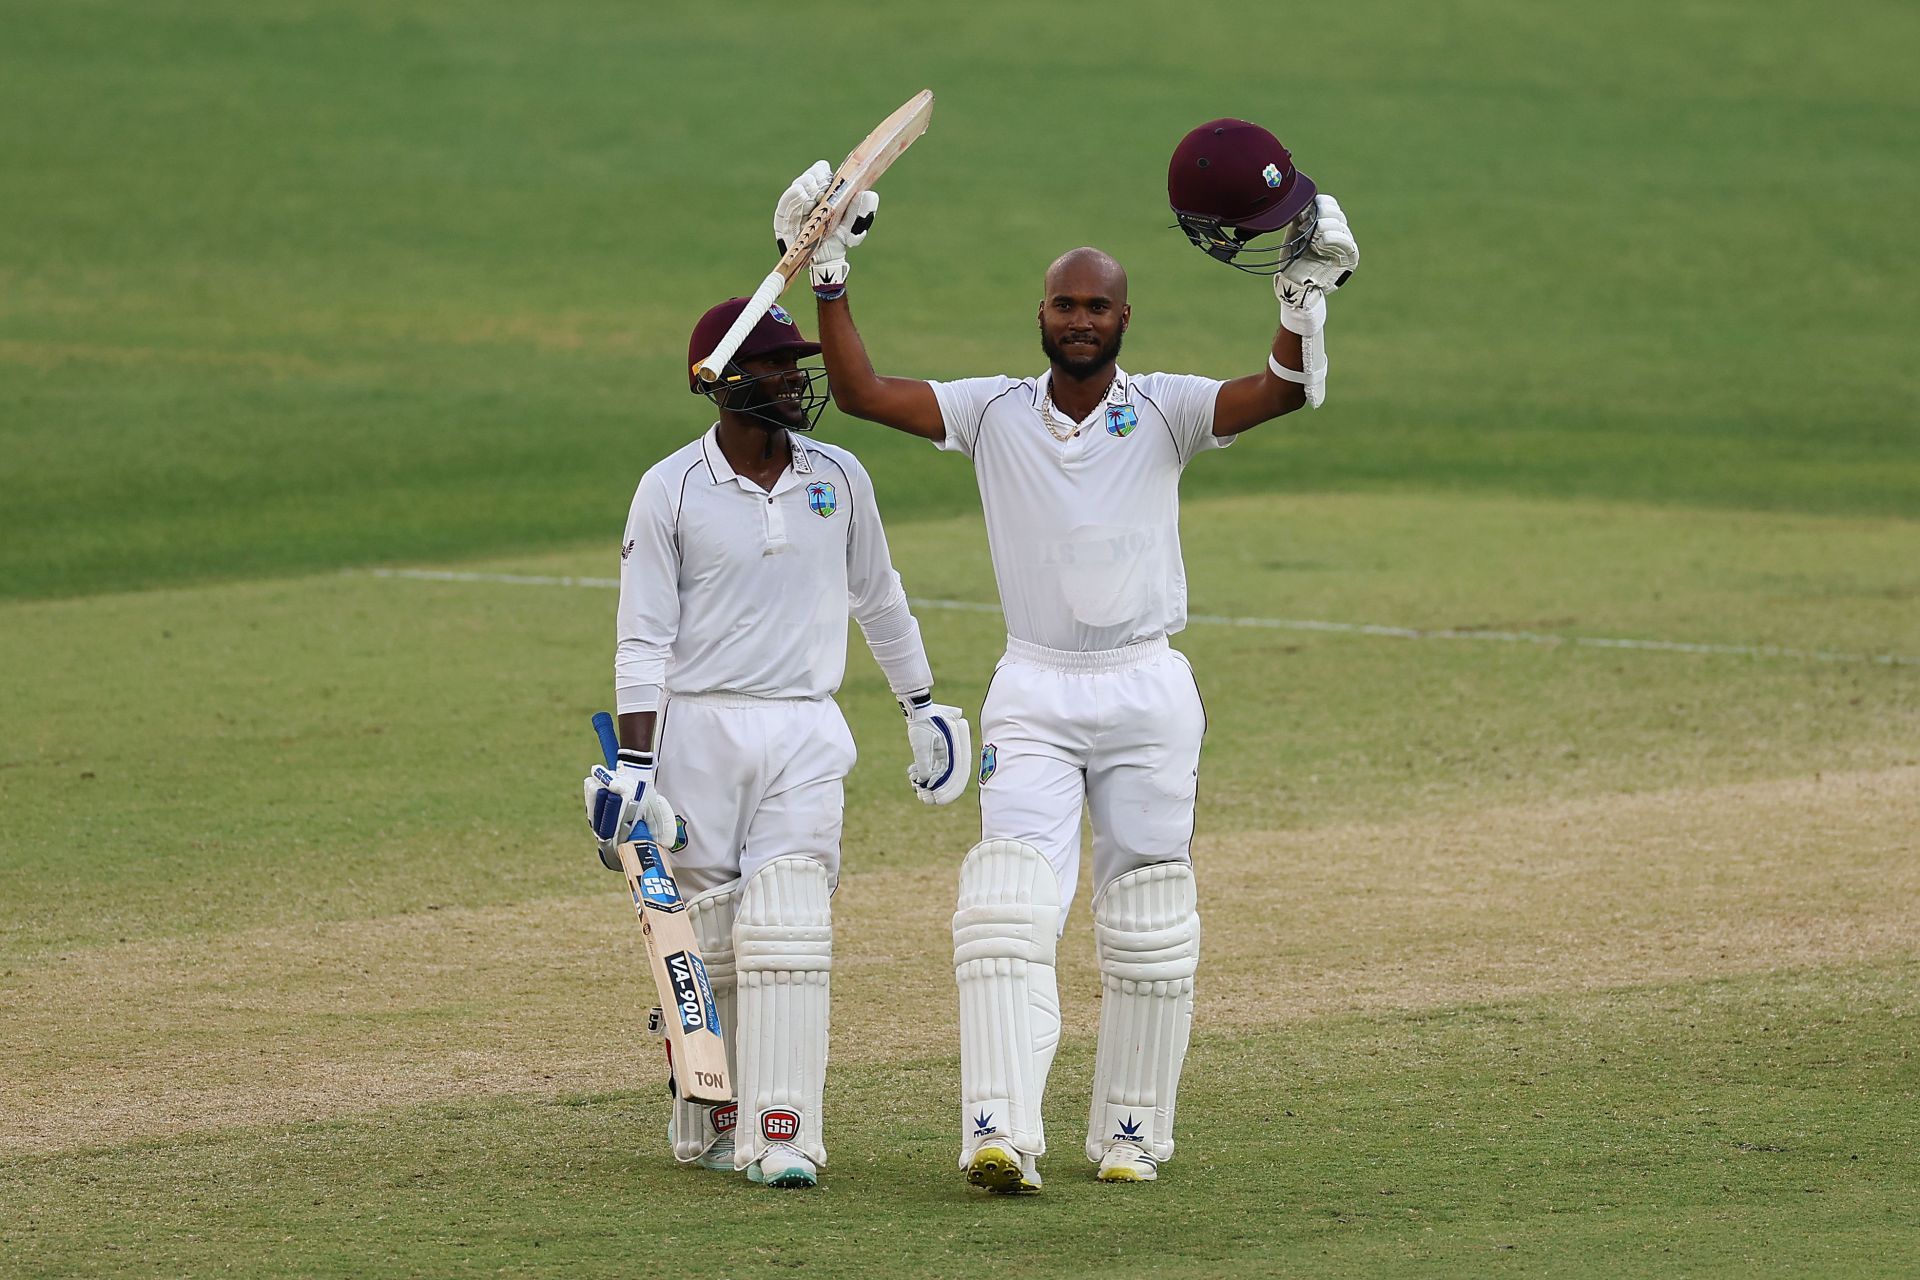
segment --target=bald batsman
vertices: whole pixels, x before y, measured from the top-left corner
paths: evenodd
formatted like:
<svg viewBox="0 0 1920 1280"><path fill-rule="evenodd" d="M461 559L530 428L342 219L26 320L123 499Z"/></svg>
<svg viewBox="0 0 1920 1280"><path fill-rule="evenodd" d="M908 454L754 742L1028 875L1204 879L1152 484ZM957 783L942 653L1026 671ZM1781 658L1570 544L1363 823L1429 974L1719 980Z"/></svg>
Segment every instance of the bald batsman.
<svg viewBox="0 0 1920 1280"><path fill-rule="evenodd" d="M1101 1182L1151 1182L1173 1152L1176 1095L1189 1036L1200 935L1191 850L1205 709L1189 662L1168 641L1187 621L1178 523L1178 484L1186 465L1262 423L1316 402L1324 389L1324 358L1316 357L1330 273L1309 286L1280 277L1281 322L1257 371L1229 381L1167 373L1130 374L1116 363L1131 316L1127 273L1098 248L1071 249L1047 267L1035 321L1047 368L1036 377L991 376L943 383L876 375L850 312L845 244L815 256L811 270L832 397L842 411L916 436L973 461L1008 639L983 706L979 770L982 840L962 859L953 928L961 1046L960 1166L972 1184L1003 1195L1038 1192L1045 1144L1041 1104L1061 1025L1055 974L1056 945L1079 878L1082 809L1091 814L1095 945L1104 992L1085 1152ZM1346 257L1345 219L1316 218L1315 192L1275 141L1272 153L1244 156L1262 210L1304 255ZM782 198L782 209L810 208L828 177L823 163L803 174ZM858 212L870 228L879 197L869 192Z"/></svg>

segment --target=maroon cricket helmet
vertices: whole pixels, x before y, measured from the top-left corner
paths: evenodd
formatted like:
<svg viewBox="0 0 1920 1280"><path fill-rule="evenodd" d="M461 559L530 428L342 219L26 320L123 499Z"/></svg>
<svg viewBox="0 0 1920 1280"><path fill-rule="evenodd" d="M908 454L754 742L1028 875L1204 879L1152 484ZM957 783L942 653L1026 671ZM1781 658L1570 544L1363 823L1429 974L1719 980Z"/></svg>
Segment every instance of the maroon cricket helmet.
<svg viewBox="0 0 1920 1280"><path fill-rule="evenodd" d="M1295 167L1290 152L1268 129L1244 120L1222 117L1194 128L1181 139L1169 163L1167 195L1180 227L1195 245L1222 262L1258 274L1275 274L1303 253L1313 238L1316 185ZM1285 241L1248 256L1246 245L1260 235L1285 230Z"/></svg>
<svg viewBox="0 0 1920 1280"><path fill-rule="evenodd" d="M820 354L820 345L806 340L792 316L776 302L748 333L733 357L733 361L790 351L798 358ZM737 296L710 308L695 325L689 340L690 389L698 395L710 391L692 371L718 344L750 301Z"/></svg>

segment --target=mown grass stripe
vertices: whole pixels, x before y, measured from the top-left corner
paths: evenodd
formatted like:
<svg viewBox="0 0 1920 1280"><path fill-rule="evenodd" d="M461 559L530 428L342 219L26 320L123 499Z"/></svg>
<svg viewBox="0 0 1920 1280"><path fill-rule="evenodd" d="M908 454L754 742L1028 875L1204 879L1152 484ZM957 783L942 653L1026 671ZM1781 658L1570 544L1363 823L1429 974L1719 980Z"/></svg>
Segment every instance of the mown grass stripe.
<svg viewBox="0 0 1920 1280"><path fill-rule="evenodd" d="M1552 633L1502 630L1409 628L1386 624L1199 614L1188 617L1189 624L1357 635L1410 640L1470 640L1555 647L1563 645L1618 650L1900 666L1920 666L1920 655L1868 654L1768 645L1746 645L1639 638L1574 636ZM612 578L399 568L380 568L369 571L376 577L423 581L617 589L619 580ZM909 597L912 607L948 611L1000 614L1000 607L983 602Z"/></svg>

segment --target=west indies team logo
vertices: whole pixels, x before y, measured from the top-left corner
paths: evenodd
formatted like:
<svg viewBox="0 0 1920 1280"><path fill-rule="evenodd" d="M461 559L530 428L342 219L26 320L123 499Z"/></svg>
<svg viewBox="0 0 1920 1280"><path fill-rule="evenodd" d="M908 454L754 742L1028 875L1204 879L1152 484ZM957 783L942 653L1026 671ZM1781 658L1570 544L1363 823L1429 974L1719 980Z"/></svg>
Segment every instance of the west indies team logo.
<svg viewBox="0 0 1920 1280"><path fill-rule="evenodd" d="M1263 180L1271 188L1278 188L1284 183L1284 176L1280 169L1275 164L1269 163L1262 173Z"/></svg>
<svg viewBox="0 0 1920 1280"><path fill-rule="evenodd" d="M777 303L769 307L767 314L779 323L792 326L794 322L789 313Z"/></svg>
<svg viewBox="0 0 1920 1280"><path fill-rule="evenodd" d="M983 785L993 776L997 768L997 750L995 744L990 743L983 745L980 755L979 783Z"/></svg>
<svg viewBox="0 0 1920 1280"><path fill-rule="evenodd" d="M1106 413L1106 430L1110 435L1123 438L1129 435L1139 423L1134 405L1128 404L1108 406Z"/></svg>
<svg viewBox="0 0 1920 1280"><path fill-rule="evenodd" d="M837 509L837 495L834 487L830 482L818 481L808 485L806 490L810 509L818 516L825 518L832 517Z"/></svg>

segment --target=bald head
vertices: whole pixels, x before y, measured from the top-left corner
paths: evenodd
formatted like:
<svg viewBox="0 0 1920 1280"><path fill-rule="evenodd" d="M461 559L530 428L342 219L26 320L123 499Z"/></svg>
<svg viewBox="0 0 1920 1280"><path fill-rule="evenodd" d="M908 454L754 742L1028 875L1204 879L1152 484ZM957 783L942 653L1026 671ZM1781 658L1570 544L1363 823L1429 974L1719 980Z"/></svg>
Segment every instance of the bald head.
<svg viewBox="0 0 1920 1280"><path fill-rule="evenodd" d="M1104 295L1116 305L1124 305L1127 300L1127 277L1123 268L1112 256L1097 248L1085 246L1065 252L1048 267L1043 284L1044 294L1050 298L1059 294L1086 296L1091 295Z"/></svg>

